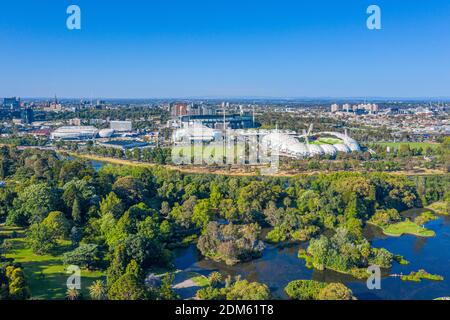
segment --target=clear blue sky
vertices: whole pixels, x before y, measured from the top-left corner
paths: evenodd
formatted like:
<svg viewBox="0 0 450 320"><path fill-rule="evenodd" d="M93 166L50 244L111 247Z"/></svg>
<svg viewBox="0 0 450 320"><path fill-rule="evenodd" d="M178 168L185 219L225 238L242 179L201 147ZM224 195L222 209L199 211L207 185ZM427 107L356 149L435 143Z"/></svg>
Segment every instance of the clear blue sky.
<svg viewBox="0 0 450 320"><path fill-rule="evenodd" d="M241 97L246 96L283 97L450 97L450 1L446 0L370 0L311 0L307 1L297 0L102 0L15 0L0 2L0 96L49 97L55 94L64 97L146 98L157 97ZM69 4L78 4L82 11L82 31L69 31L66 27L66 10ZM371 31L366 28L366 9L371 4L378 4L382 10L382 31Z"/></svg>

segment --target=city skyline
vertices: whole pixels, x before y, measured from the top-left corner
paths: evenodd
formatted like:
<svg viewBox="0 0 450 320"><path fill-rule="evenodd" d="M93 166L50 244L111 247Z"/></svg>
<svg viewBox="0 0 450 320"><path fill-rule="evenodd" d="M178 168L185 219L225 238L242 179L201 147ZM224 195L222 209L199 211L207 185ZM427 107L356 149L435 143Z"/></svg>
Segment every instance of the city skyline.
<svg viewBox="0 0 450 320"><path fill-rule="evenodd" d="M322 0L313 4L299 1L265 2L248 1L244 4L237 1L212 3L199 0L193 3L153 1L149 3L135 2L135 6L122 2L98 1L91 3L84 0L56 3L48 0L37 3L23 0L18 2L0 4L1 12L8 12L0 22L0 39L2 46L0 61L4 76L0 80L0 96L43 97L81 98L134 99L208 99L380 99L449 100L448 85L450 81L450 62L448 58L450 29L449 25L450 5L447 1L435 0L427 3L394 1L348 1L344 3ZM69 31L66 27L66 9L71 3L81 7L82 29ZM382 30L370 30L366 28L367 7L375 3L380 6L382 14Z"/></svg>

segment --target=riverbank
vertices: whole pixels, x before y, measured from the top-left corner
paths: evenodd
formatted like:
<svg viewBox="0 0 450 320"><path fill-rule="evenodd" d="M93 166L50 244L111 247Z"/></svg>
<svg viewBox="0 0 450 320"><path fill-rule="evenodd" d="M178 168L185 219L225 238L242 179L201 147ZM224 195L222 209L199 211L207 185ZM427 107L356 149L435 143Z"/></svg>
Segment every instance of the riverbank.
<svg viewBox="0 0 450 320"><path fill-rule="evenodd" d="M261 176L260 170L268 166L243 166L217 167L199 166L201 167L185 166L179 166L164 164L164 165L131 160L113 158L87 154L63 151L58 153L64 153L70 156L88 160L97 161L117 165L124 165L137 167L150 168L159 167L182 173L195 174L210 174L228 176L244 177ZM448 174L440 170L434 169L423 169L425 170L399 171L388 172L388 174L404 176L424 176ZM347 171L287 171L279 170L277 173L268 175L274 177L293 177L299 175L316 175L326 173L330 173L349 172Z"/></svg>
<svg viewBox="0 0 450 320"><path fill-rule="evenodd" d="M426 209L429 209L435 212L436 214L445 216L449 216L450 214L450 213L448 210L447 205L446 203L442 201L443 202L436 202L431 204L426 207Z"/></svg>

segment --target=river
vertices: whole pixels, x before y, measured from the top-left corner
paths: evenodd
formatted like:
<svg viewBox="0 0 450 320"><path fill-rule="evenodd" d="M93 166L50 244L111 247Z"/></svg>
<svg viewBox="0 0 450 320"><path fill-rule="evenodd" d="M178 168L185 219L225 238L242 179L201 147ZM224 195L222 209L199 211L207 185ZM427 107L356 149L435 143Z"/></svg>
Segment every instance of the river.
<svg viewBox="0 0 450 320"><path fill-rule="evenodd" d="M197 272L206 276L213 271L219 271L225 276L230 275L234 276L241 275L243 279L264 283L269 286L274 298L287 299L283 289L291 280L310 279L327 282L342 282L352 289L357 298L363 300L429 300L444 296L450 296L450 217L441 217L427 224L427 228L434 230L437 236L433 238L421 238L407 235L397 238L384 236L377 227L367 227L365 234L374 247L383 247L395 254L403 255L411 263L407 265L401 265L396 262L388 274L406 274L423 269L431 273L444 276L445 280L441 282L423 280L419 283L403 281L397 278L387 276L383 277L380 290L369 290L366 285L366 281L358 280L353 277L329 271L322 272L306 268L305 262L297 257L298 251L304 244L285 246L268 245L261 258L253 261L232 266L227 266L221 263L203 259L194 245L181 249L176 250L175 267L181 270ZM422 209L418 209L403 214L408 215L419 213Z"/></svg>
<svg viewBox="0 0 450 320"><path fill-rule="evenodd" d="M383 277L381 290L369 290L366 285L366 281L359 280L349 276L330 271L317 271L306 268L305 262L297 257L298 251L301 247L305 248L306 244L284 245L267 245L261 258L253 261L231 266L204 259L194 245L181 249L175 250L174 266L180 270L197 272L204 275L208 275L213 271L218 271L225 275L237 276L241 275L243 279L260 282L268 285L274 297L283 299L287 298L283 288L292 280L310 279L327 282L342 282L352 289L356 297L363 300L428 300L450 295L450 217L440 217L439 219L428 223L426 227L436 232L436 237L430 238L423 238L407 235L397 238L384 236L380 229L368 225L365 230L365 235L374 247L385 248L395 254L399 254L405 257L411 264L405 266L395 263L388 274L408 274L412 271L423 269L431 273L442 275L446 279L441 282L437 282L425 280L419 283L403 281L389 276ZM420 209L414 209L401 214L405 216L412 217L426 210ZM106 164L102 162L91 161L96 171Z"/></svg>

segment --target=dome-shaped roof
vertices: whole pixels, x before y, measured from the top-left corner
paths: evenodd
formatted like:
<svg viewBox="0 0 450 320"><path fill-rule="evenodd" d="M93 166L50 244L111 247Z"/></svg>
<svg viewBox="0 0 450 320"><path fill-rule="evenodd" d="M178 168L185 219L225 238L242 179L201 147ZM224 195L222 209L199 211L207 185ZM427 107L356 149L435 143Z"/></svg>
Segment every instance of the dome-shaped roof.
<svg viewBox="0 0 450 320"><path fill-rule="evenodd" d="M104 130L100 130L99 133L98 133L101 138L107 138L111 137L114 133L114 130L112 129L102 129Z"/></svg>

